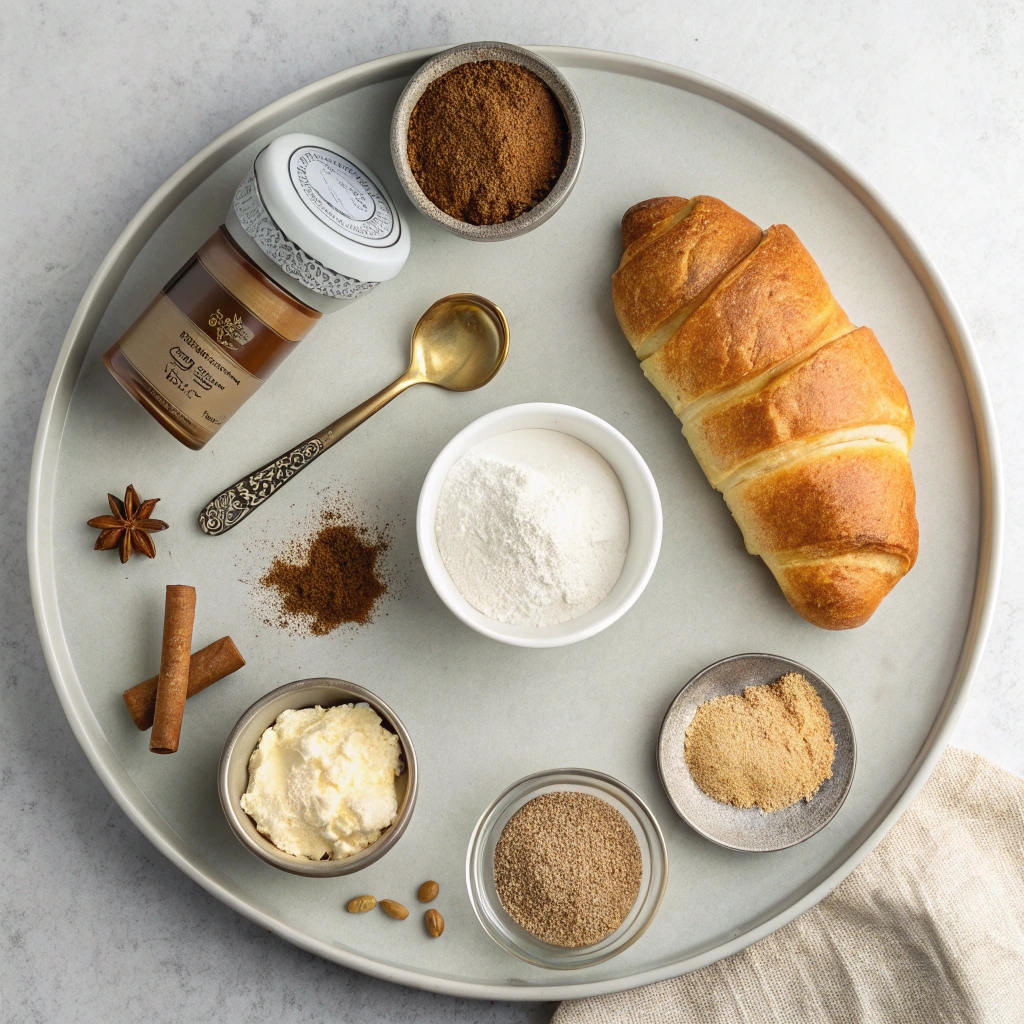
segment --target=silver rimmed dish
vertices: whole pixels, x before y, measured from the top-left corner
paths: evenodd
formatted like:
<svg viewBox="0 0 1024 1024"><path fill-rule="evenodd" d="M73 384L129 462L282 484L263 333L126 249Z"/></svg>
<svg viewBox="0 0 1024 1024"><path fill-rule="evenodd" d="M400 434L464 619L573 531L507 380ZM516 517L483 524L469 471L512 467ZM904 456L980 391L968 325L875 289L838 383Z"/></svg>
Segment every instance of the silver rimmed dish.
<svg viewBox="0 0 1024 1024"><path fill-rule="evenodd" d="M467 882L471 903L478 919L486 932L503 949L526 962L549 969L573 969L587 967L606 961L636 942L652 922L666 890L668 874L667 848L660 828L648 807L633 791L610 776L591 770L566 768L537 773L523 778L504 791L483 813L471 836L467 858ZM521 807L542 794L566 791L587 793L605 801L621 813L634 832L641 852L643 872L639 894L629 914L616 930L595 944L580 949L553 945L539 939L516 922L503 907L497 893L494 875L494 855L496 845L506 824Z"/></svg>
<svg viewBox="0 0 1024 1024"><path fill-rule="evenodd" d="M699 834L723 847L744 852L772 852L795 846L821 831L837 814L851 788L856 765L856 741L850 716L836 692L815 672L785 657L763 654L745 654L725 658L705 668L686 684L671 704L662 725L658 747L658 765L664 788L676 812ZM798 672L806 678L818 694L831 719L835 750L832 774L809 801L801 801L768 814L756 808L744 809L720 802L705 794L693 780L683 755L686 730L700 704L726 694L739 694L747 687L772 683L790 672Z"/></svg>
<svg viewBox="0 0 1024 1024"><path fill-rule="evenodd" d="M375 863L397 843L409 823L415 806L418 782L416 757L411 738L402 722L387 704L369 690L343 680L321 677L295 681L277 688L258 700L245 711L229 734L222 753L218 773L218 793L223 811L234 834L251 852L269 864L294 874L323 878L349 874ZM315 861L283 852L257 830L254 821L241 809L240 800L248 785L248 762L263 733L284 710L365 702L381 716L383 726L398 736L404 770L396 780L398 810L396 818L377 841L359 853L344 859Z"/></svg>
<svg viewBox="0 0 1024 1024"><path fill-rule="evenodd" d="M572 191L580 171L585 145L585 127L580 103L570 84L556 67L530 50L513 44L486 41L460 45L444 51L427 60L410 78L395 107L391 127L391 152L398 178L411 201L422 214L455 234L472 240L494 241L516 237L536 228L554 214ZM502 61L519 65L533 72L548 86L562 109L569 132L569 150L564 168L551 190L539 203L512 220L490 225L477 225L452 217L434 204L423 191L411 169L407 149L409 121L416 104L430 84L459 65L481 61Z"/></svg>

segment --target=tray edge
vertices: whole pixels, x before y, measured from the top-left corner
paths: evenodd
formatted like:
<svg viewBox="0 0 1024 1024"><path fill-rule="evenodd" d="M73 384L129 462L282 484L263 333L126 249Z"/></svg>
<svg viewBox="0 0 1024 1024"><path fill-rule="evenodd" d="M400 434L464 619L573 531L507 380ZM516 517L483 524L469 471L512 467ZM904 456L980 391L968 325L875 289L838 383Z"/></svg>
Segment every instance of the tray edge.
<svg viewBox="0 0 1024 1024"><path fill-rule="evenodd" d="M857 849L836 866L826 865L818 882L785 909L729 941L682 960L634 975L575 985L488 985L429 975L371 960L311 939L237 898L212 871L190 859L184 845L171 841L137 810L127 791L131 787L146 804L148 800L120 768L105 763L95 736L100 728L80 690L62 630L52 572L52 559L43 548L51 523L52 491L42 474L55 466L71 396L95 329L131 262L180 198L216 166L266 132L305 111L363 85L399 77L445 47L431 47L383 57L344 70L287 95L251 115L213 141L172 175L129 221L92 278L65 336L41 409L31 467L28 509L27 549L32 602L44 656L64 711L89 761L120 807L147 838L187 875L233 909L303 949L375 977L437 993L474 998L540 1001L606 994L675 977L730 956L781 927L821 900L869 854L927 781L962 710L982 656L995 609L1003 535L1002 475L993 407L970 332L939 271L895 212L838 154L797 123L737 90L673 65L633 56L571 47L531 46L555 65L608 71L653 80L722 103L774 132L820 164L864 204L900 250L935 310L955 357L971 410L980 467L981 500L978 568L968 625L952 683L916 760L893 792L899 794L852 839Z"/></svg>

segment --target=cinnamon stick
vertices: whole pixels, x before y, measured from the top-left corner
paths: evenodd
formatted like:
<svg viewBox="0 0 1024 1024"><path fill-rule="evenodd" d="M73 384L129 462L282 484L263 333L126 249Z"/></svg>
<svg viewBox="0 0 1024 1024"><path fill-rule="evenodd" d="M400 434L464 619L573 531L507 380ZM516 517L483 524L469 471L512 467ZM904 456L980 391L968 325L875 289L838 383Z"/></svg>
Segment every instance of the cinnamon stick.
<svg viewBox="0 0 1024 1024"><path fill-rule="evenodd" d="M184 585L168 585L166 589L162 647L150 748L152 752L164 754L177 752L187 691L196 598L195 588Z"/></svg>
<svg viewBox="0 0 1024 1024"><path fill-rule="evenodd" d="M228 675L233 673L245 665L245 661L231 638L227 635L191 655L186 696L189 698ZM153 725L158 678L157 675L124 691L123 698L130 715L139 730L145 731Z"/></svg>

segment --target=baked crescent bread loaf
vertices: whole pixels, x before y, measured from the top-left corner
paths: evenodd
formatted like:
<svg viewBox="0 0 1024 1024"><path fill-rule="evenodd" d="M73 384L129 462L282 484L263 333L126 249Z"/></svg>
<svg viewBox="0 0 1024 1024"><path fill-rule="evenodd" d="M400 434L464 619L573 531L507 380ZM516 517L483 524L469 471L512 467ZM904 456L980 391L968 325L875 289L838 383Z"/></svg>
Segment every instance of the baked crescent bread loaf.
<svg viewBox="0 0 1024 1024"><path fill-rule="evenodd" d="M742 531L748 551L763 557L793 607L810 622L832 630L862 625L917 559L918 539L914 487L908 455L914 436L914 423L906 393L871 329L855 328L834 298L817 265L789 227L779 224L756 236L717 199L668 197L637 204L623 218L624 254L612 282L616 313L648 376L683 423L683 432L712 485L720 490Z"/></svg>

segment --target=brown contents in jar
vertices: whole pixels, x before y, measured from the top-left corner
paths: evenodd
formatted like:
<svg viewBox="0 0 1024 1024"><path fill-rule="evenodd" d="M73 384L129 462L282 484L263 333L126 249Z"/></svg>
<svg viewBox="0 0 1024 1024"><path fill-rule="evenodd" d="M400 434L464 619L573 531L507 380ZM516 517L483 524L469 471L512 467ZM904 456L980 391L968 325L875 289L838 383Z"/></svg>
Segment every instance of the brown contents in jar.
<svg viewBox="0 0 1024 1024"><path fill-rule="evenodd" d="M817 692L802 674L788 673L772 684L747 687L741 695L724 695L700 705L685 733L684 754L690 773L699 788L713 799L742 808L758 807L765 812L777 811L801 800L810 800L826 779L831 778L835 749L831 720Z"/></svg>
<svg viewBox="0 0 1024 1024"><path fill-rule="evenodd" d="M378 559L388 546L384 535L368 539L352 525L325 525L312 541L305 562L296 564L277 557L260 583L267 588L275 588L280 594L285 615L305 617L311 634L319 636L326 635L344 623L367 624L378 600L386 591L387 586L378 573Z"/></svg>
<svg viewBox="0 0 1024 1024"><path fill-rule="evenodd" d="M643 872L641 851L634 832L622 814L606 801L587 793L567 791L543 794L529 801L507 822L495 847L494 872L497 894L504 908L517 923L543 941L563 947L577 948L594 944L618 929L638 899Z"/></svg>
<svg viewBox="0 0 1024 1024"><path fill-rule="evenodd" d="M181 268L141 316L104 355L104 362L120 384L180 442L195 450L201 449L318 321L322 315L276 285L244 254L222 226L209 238L186 265Z"/></svg>
<svg viewBox="0 0 1024 1024"><path fill-rule="evenodd" d="M532 71L504 60L463 63L428 85L409 118L408 156L412 173L428 198L448 215L471 224L488 225L512 220L539 203L551 190L565 166L569 145L569 130L560 105L548 86Z"/></svg>

